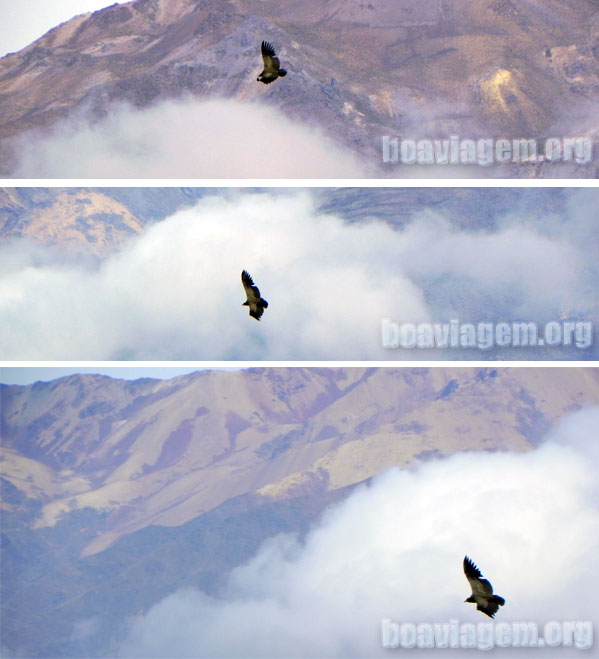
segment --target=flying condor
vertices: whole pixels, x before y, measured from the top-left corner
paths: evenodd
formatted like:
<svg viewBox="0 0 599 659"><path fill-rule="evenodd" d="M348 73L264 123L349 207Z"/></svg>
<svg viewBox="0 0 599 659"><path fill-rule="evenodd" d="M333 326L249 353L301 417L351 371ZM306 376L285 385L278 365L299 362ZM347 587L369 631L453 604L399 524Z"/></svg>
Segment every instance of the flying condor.
<svg viewBox="0 0 599 659"><path fill-rule="evenodd" d="M264 311L268 306L268 302L261 297L258 287L254 285L253 279L247 271L243 269L241 276L242 283L244 287L247 299L242 306L249 306L249 315L259 321Z"/></svg>
<svg viewBox="0 0 599 659"><path fill-rule="evenodd" d="M481 572L468 556L465 556L463 563L464 571L472 590L472 594L464 601L470 603L476 603L478 610L493 618L499 607L505 604L504 598L493 594L493 589L491 583L487 580L483 578Z"/></svg>
<svg viewBox="0 0 599 659"><path fill-rule="evenodd" d="M281 69L279 59L276 55L273 46L268 42L262 40L261 49L264 67L257 80L258 81L268 85L280 77L284 77L287 73L286 69Z"/></svg>

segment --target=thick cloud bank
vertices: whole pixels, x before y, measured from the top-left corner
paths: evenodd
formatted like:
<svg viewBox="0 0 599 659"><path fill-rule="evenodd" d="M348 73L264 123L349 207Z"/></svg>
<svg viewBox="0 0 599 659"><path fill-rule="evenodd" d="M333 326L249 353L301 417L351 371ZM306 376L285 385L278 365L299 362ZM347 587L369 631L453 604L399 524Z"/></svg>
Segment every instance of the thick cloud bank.
<svg viewBox="0 0 599 659"><path fill-rule="evenodd" d="M291 120L277 110L263 105L230 100L206 100L189 99L161 101L146 109L136 109L128 105L116 104L105 118L93 124L83 117L67 119L56 124L49 135L35 130L15 139L12 143L20 163L11 176L20 178L347 178L363 177L365 173L353 155L336 145L319 130Z"/></svg>
<svg viewBox="0 0 599 659"><path fill-rule="evenodd" d="M464 554L470 555L506 602L494 622L537 621L541 637L547 621L596 621L596 594L599 587L597 484L597 435L599 407L574 413L555 428L541 447L529 453L465 453L422 464L411 470L389 470L327 512L303 543L286 534L267 541L252 561L232 573L227 589L218 600L192 589L179 590L149 610L143 618L135 622L121 651L123 657L343 657L397 656L407 650L381 647L381 620L386 617L398 622L491 622L463 600L471 593L461 567ZM578 656L579 648L550 648L556 656ZM511 656L539 656L540 650L507 650ZM472 650L452 650L452 657L471 656Z"/></svg>
<svg viewBox="0 0 599 659"><path fill-rule="evenodd" d="M59 253L18 240L0 245L0 359L143 359L193 359L226 360L456 358L456 350L393 350L382 348L381 321L384 317L403 322L446 322L451 318L473 321L491 320L555 319L561 309L589 310L594 294L587 272L591 258L588 235L582 231L576 240L555 230L543 234L530 225L510 223L493 233L458 229L449 220L425 213L398 230L381 221L346 222L334 215L318 213L310 192L236 193L204 197L197 205L153 225L98 265L62 260ZM247 268L270 305L259 324L248 315L239 273ZM566 357L581 359L583 351L571 346ZM519 348L514 358L532 355ZM478 358L494 353L473 350ZM533 358L544 358L538 348Z"/></svg>

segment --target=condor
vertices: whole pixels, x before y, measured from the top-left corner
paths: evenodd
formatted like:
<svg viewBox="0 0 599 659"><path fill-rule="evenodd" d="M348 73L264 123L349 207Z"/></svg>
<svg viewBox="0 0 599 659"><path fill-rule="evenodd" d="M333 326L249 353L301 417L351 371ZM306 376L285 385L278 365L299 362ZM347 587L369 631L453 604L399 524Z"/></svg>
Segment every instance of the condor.
<svg viewBox="0 0 599 659"><path fill-rule="evenodd" d="M465 556L463 563L464 571L470 585L473 594L464 601L470 603L476 603L478 610L493 618L499 607L505 604L504 598L493 594L493 589L491 583L487 580L483 578L481 572L468 556Z"/></svg>
<svg viewBox="0 0 599 659"><path fill-rule="evenodd" d="M249 306L249 315L259 321L268 305L267 301L261 297L258 287L254 285L253 279L247 271L243 269L241 276L242 283L244 287L247 299L241 306Z"/></svg>
<svg viewBox="0 0 599 659"><path fill-rule="evenodd" d="M276 55L273 46L268 42L262 40L261 49L264 67L257 80L258 81L268 85L280 77L284 77L287 73L286 69L281 69L279 59Z"/></svg>

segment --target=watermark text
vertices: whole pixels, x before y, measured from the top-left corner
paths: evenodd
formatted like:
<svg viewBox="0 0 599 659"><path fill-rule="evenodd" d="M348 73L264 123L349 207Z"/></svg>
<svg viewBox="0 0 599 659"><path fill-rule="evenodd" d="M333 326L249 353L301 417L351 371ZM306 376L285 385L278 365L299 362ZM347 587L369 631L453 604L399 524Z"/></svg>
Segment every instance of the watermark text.
<svg viewBox="0 0 599 659"><path fill-rule="evenodd" d="M381 339L384 348L476 348L485 350L494 347L543 347L574 346L580 349L591 347L593 336L593 329L591 321L549 321L540 330L537 323L528 321L508 322L497 322L461 323L457 318L445 323L398 323L389 318L383 318L381 322Z"/></svg>
<svg viewBox="0 0 599 659"><path fill-rule="evenodd" d="M418 648L422 649L439 648L477 648L481 650L489 650L495 647L535 648L550 647L574 647L581 650L589 649L593 644L593 627L591 621L549 621L544 625L540 636L537 623L531 621L462 623L455 619L444 622L399 623L385 617L381 622L381 640L383 648L390 649L400 648L407 649Z"/></svg>
<svg viewBox="0 0 599 659"><path fill-rule="evenodd" d="M469 139L454 135L443 139L406 139L384 135L382 139L382 157L384 163L410 165L472 165L489 166L495 164L518 163L565 162L584 164L591 162L593 158L593 141L591 137L549 137L541 143L532 138L489 138Z"/></svg>

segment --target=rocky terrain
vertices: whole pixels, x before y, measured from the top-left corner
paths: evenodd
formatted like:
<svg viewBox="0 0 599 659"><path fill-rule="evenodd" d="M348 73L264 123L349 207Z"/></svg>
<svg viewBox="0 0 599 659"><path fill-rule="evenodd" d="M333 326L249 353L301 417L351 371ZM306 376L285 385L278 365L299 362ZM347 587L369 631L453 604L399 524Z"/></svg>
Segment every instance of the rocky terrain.
<svg viewBox="0 0 599 659"><path fill-rule="evenodd" d="M56 248L67 254L93 255L102 258L121 248L127 239L138 234L152 221L159 221L179 208L189 205L203 193L203 189L143 188L67 188L2 188L0 192L0 240L26 238L36 243Z"/></svg>
<svg viewBox="0 0 599 659"><path fill-rule="evenodd" d="M8 139L35 128L49 129L57 120L76 113L97 121L118 100L142 109L167 98L222 98L269 105L296 121L317 127L339 144L349 148L380 175L401 176L394 168L380 164L382 135L440 138L456 135L472 137L506 137L597 136L596 102L599 90L599 14L594 0L565 3L560 0L464 0L458 3L434 0L299 0L283 3L273 0L137 0L76 17L54 29L18 53L0 59L1 171L5 176L13 170L18 155ZM290 75L283 83L264 88L254 81L260 66L259 43L265 38L275 43ZM507 173L511 176L596 176L596 164L576 165L516 165Z"/></svg>
<svg viewBox="0 0 599 659"><path fill-rule="evenodd" d="M127 381L92 375L74 375L49 382L0 387L2 450L2 643L23 656L107 656L129 617L139 614L180 585L192 585L216 593L230 569L248 559L265 538L285 530L303 533L324 507L347 494L350 489L393 465L402 467L459 451L528 451L566 413L599 402L598 372L589 368L424 368L408 369L344 368L257 368L235 372L200 372L165 381L148 379ZM95 619L96 635L77 636L78 623Z"/></svg>

